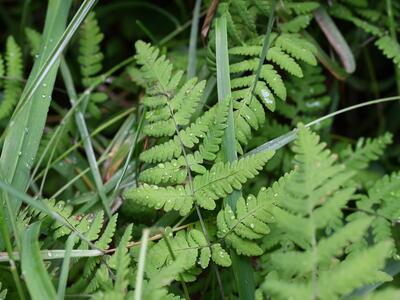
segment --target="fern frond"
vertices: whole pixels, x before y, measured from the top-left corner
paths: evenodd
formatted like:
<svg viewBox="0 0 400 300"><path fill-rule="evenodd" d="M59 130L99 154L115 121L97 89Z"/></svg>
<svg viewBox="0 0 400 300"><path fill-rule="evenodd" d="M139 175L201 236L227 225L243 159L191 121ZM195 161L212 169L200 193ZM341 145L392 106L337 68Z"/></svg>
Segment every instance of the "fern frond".
<svg viewBox="0 0 400 300"><path fill-rule="evenodd" d="M6 79L4 82L4 92L2 101L0 105L0 119L3 119L10 115L20 96L22 91L23 68L22 55L21 48L19 47L14 38L11 36L7 38L6 45L6 52L5 56L6 66Z"/></svg>
<svg viewBox="0 0 400 300"><path fill-rule="evenodd" d="M169 211L173 210L178 211L182 215L187 215L190 211L193 205L194 200L192 196L188 186L164 187L160 187L153 185L142 184L141 186L127 190L124 194L124 198L131 201L153 208L158 209L164 209L165 211Z"/></svg>
<svg viewBox="0 0 400 300"><path fill-rule="evenodd" d="M31 28L26 28L25 30L25 34L31 50L31 56L35 58L38 56L40 50L42 38L41 34L37 31Z"/></svg>
<svg viewBox="0 0 400 300"><path fill-rule="evenodd" d="M332 221L341 217L341 211L348 201L353 198L354 189L346 187L346 182L355 174L344 169L342 165L334 164L335 159L320 141L318 137L303 126L300 126L297 140L294 147L296 167L294 171L283 178L273 186L276 205L272 207L271 211L276 220L275 238L272 234L272 239L293 241L296 246L279 248L268 255L267 262L269 269L276 270L268 275L263 286L275 299L285 299L289 294L292 299L337 299L364 285L387 281L391 278L381 270L392 246L387 242L347 255L342 261L337 258L345 256L346 250L360 242L364 237L373 221L372 217L361 216L343 226L336 228L333 233L325 237L321 229L326 229ZM338 280L333 283L332 278L341 278ZM369 262L360 267L363 261Z"/></svg>
<svg viewBox="0 0 400 300"><path fill-rule="evenodd" d="M390 37L386 35L378 39L375 43L375 44L383 53L388 59L392 60L397 67L400 67L400 44Z"/></svg>
<svg viewBox="0 0 400 300"><path fill-rule="evenodd" d="M213 106L210 110L207 111L188 127L179 131L179 137L176 135L168 141L158 145L156 145L146 150L140 154L140 159L145 162L150 163L162 162L171 160L173 158L178 158L182 153L181 140L186 148L191 149L200 142L200 139L204 138L209 130L209 128L214 120L219 120L215 117L217 106Z"/></svg>
<svg viewBox="0 0 400 300"><path fill-rule="evenodd" d="M374 139L367 138L367 139L360 138L353 150L350 145L345 149L341 152L340 156L344 164L349 168L355 170L361 170L367 168L370 162L379 159L382 155L387 146L391 144L393 136L388 132L383 135Z"/></svg>
<svg viewBox="0 0 400 300"><path fill-rule="evenodd" d="M131 239L132 225L128 225L120 241L116 251L110 259L109 264L116 272L116 275L113 292L118 292L123 294L126 289L128 285L127 277L129 272L130 258L129 252L127 246Z"/></svg>
<svg viewBox="0 0 400 300"><path fill-rule="evenodd" d="M81 28L79 44L79 52L78 61L80 65L83 86L87 88L95 81L96 81L102 69L102 63L104 56L101 50L100 45L104 37L103 33L101 31L97 21L95 13L91 12L86 18ZM97 105L106 101L108 97L105 93L96 92L89 95L88 110L96 117L100 117L100 110Z"/></svg>
<svg viewBox="0 0 400 300"><path fill-rule="evenodd" d="M195 192L195 198L198 205L206 209L211 210L215 209L216 205L215 202L217 199L225 197L234 190L239 190L248 179L254 178L262 168L267 161L274 155L274 152L270 151L261 153L242 158L236 161L229 163L221 163L221 162L214 164L210 170L201 175L196 176L193 181Z"/></svg>
<svg viewBox="0 0 400 300"><path fill-rule="evenodd" d="M249 195L247 199L241 198L237 201L236 215L228 205L217 215L218 237L222 238L232 247L236 250L239 255L244 255L253 256L262 254L262 250L254 240L260 239L265 235L269 233L270 230L267 224L273 222L275 218L269 213L273 204L265 188L260 190L258 196Z"/></svg>
<svg viewBox="0 0 400 300"><path fill-rule="evenodd" d="M0 300L5 300L7 295L7 289L2 289L2 284L0 281Z"/></svg>
<svg viewBox="0 0 400 300"><path fill-rule="evenodd" d="M327 110L332 99L327 95L327 91L325 82L326 78L322 73L322 69L318 66L310 66L301 64L304 75L303 79L295 76L290 76L287 81L288 97L288 101L284 102L277 102L277 113L278 113L289 119L294 126L300 122L307 123L320 116L323 112Z"/></svg>
<svg viewBox="0 0 400 300"><path fill-rule="evenodd" d="M262 104L269 110L274 111L276 106L275 96L286 101L287 90L281 76L276 70L276 66L285 71L298 77L303 77L302 67L298 64L298 60L314 65L316 64L315 54L316 48L296 34L286 34L278 35L274 32L271 36L272 43L268 51L266 59L268 63L263 64L258 82L254 86L255 73L258 69L259 61L259 56L262 50L257 39L252 44L234 47L228 51L233 56L239 56L240 61L230 64L230 71L233 76L231 81L236 138L241 145L248 144L252 130L256 130L264 124L265 120L265 116Z"/></svg>

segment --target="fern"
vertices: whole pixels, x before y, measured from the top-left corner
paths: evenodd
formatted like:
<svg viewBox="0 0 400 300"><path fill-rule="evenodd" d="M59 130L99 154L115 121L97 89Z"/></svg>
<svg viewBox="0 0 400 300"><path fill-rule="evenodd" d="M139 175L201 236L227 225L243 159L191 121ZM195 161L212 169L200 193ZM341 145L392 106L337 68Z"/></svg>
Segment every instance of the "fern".
<svg viewBox="0 0 400 300"><path fill-rule="evenodd" d="M0 281L0 300L5 300L7 295L7 289L2 289L2 284Z"/></svg>
<svg viewBox="0 0 400 300"><path fill-rule="evenodd" d="M270 46L266 59L267 63L262 66L260 73L260 78L256 85L254 96L252 92L255 78L254 74L258 68L259 56L262 50L262 46L257 41L253 44L235 47L229 50L231 55L245 57L245 59L235 62L230 65L230 71L232 75L238 74L231 81L235 123L236 127L236 136L240 144L247 144L251 136L251 129L256 130L263 125L265 118L262 106L265 105L267 109L274 111L276 106L275 96L282 100L286 100L287 90L283 82L281 75L276 71L276 67L298 77L303 77L303 71L297 60L300 60L312 65L316 65L316 60L314 56L315 48L309 43L295 34L282 34L278 36L275 33L271 38L273 41Z"/></svg>
<svg viewBox="0 0 400 300"><path fill-rule="evenodd" d="M340 156L346 166L354 170L361 170L367 168L370 162L378 159L382 156L384 151L388 145L392 143L392 134L386 132L385 134L375 139L362 139L364 138L359 139L353 150L349 144L342 152L341 150Z"/></svg>
<svg viewBox="0 0 400 300"><path fill-rule="evenodd" d="M272 208L272 213L276 219L277 227L281 229L275 233L281 235L278 239L288 239L294 242L294 247L287 249L283 248L271 253L269 257L269 265L276 272L272 272L267 276L264 288L278 299L285 299L290 296L294 299L335 299L349 293L363 285L390 280L390 276L380 270L384 267L385 258L388 257L391 244L386 241L347 257L339 262L334 258L344 256L346 247L357 242L362 239L373 219L369 217L358 218L334 231L331 235L325 237L318 234L319 230L327 227L331 221L341 215L341 210L352 197L354 190L344 186L346 181L351 177L352 173L344 170L343 166L333 164L334 159L328 150L324 149L324 145L318 143L318 137L305 128L301 126L295 146L297 168L290 174L282 179L273 187L278 205ZM368 260L368 264L359 265Z"/></svg>
<svg viewBox="0 0 400 300"><path fill-rule="evenodd" d="M319 67L304 65L302 69L304 73L304 78L299 78L294 76L290 76L287 84L288 96L288 101L284 102L277 102L277 112L290 120L293 126L294 126L300 122L307 123L318 117L327 110L327 108L331 101L330 97L327 94L325 83L326 78L322 73L322 69Z"/></svg>
<svg viewBox="0 0 400 300"><path fill-rule="evenodd" d="M90 87L93 82L97 79L102 68L102 63L104 56L101 51L100 44L104 37L104 36L101 32L96 19L95 13L91 12L84 21L80 34L78 63L79 61L82 77L82 83L85 88ZM88 106L89 112L96 117L100 117L101 113L98 106L107 100L107 94L100 92L95 92L90 95Z"/></svg>
<svg viewBox="0 0 400 300"><path fill-rule="evenodd" d="M229 254L218 243L214 244L210 247L203 233L196 229L191 229L187 231L179 231L175 236L169 228L166 228L165 238L150 247L146 259L148 262L146 265L145 271L148 278L151 278L177 260L182 260L180 265L181 269L180 275L183 280L189 282L194 281L199 272L199 268L204 269L209 265L211 258L215 263L226 267L231 265ZM179 281L179 277L177 273L174 279Z"/></svg>
<svg viewBox="0 0 400 300"><path fill-rule="evenodd" d="M273 217L270 213L273 203L271 200L270 196L265 188L262 188L257 197L249 195L247 199L241 198L237 201L236 215L228 205L220 211L217 217L218 236L223 239L236 250L239 255L245 255L252 256L261 255L263 251L257 244L255 241L263 237L271 231L266 223L270 223L274 221Z"/></svg>
<svg viewBox="0 0 400 300"><path fill-rule="evenodd" d="M4 72L3 62L1 61L0 73L5 73L4 88L3 98L0 105L0 119L4 119L10 115L20 96L22 91L23 68L22 55L20 48L12 36L7 38L6 47L5 59L6 71Z"/></svg>

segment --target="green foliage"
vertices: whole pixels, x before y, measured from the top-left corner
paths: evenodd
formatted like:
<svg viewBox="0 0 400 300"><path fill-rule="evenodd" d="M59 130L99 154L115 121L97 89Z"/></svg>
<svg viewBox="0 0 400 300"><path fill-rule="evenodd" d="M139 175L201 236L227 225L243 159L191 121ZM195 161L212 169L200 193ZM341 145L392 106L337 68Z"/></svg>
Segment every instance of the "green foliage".
<svg viewBox="0 0 400 300"><path fill-rule="evenodd" d="M4 86L1 104L0 105L0 119L3 119L7 117L11 114L14 107L17 103L21 94L22 90L23 72L23 65L21 49L20 48L13 37L11 36L7 38L6 47L6 51L3 59L0 55L0 79L2 83L0 86Z"/></svg>
<svg viewBox="0 0 400 300"><path fill-rule="evenodd" d="M270 223L274 221L274 217L270 213L273 205L272 198L264 187L259 193L257 197L249 195L246 200L244 198L240 198L237 203L236 215L228 205L218 213L217 220L218 232L218 236L223 239L235 249L239 255L256 256L261 255L263 251L254 240L258 240L266 235L270 232L270 229L266 223Z"/></svg>
<svg viewBox="0 0 400 300"><path fill-rule="evenodd" d="M86 88L90 87L97 78L102 69L102 63L104 56L101 51L100 44L105 36L101 32L96 18L95 13L91 12L85 20L81 29L79 44L79 52L78 61L80 65L83 86ZM88 109L93 116L100 117L101 113L99 105L107 100L107 94L100 92L95 92L90 94L89 98Z"/></svg>
<svg viewBox="0 0 400 300"><path fill-rule="evenodd" d="M279 239L288 240L294 243L290 249L279 249L269 254L269 269L273 270L267 277L263 286L265 290L280 299L291 297L295 299L336 299L347 294L364 285L390 280L390 276L381 271L388 256L391 245L387 240L378 243L374 246L339 260L345 253L346 247L358 242L362 239L371 223L371 217L360 217L335 230L328 236L321 235L320 230L325 228L341 214L341 209L351 199L354 189L343 186L353 173L344 170L344 166L335 164L334 159L329 151L324 149L324 145L318 142L318 137L305 128L300 126L298 138L295 143L296 163L296 169L289 175L276 184L274 197L279 204L271 209L279 230L275 233L280 235ZM362 263L368 260L368 264Z"/></svg>
<svg viewBox="0 0 400 300"><path fill-rule="evenodd" d="M84 0L67 30L62 35L71 0L50 0L43 33L29 26L40 26L46 2L13 4L9 14L0 14L5 52L0 55L0 125L2 129L0 231L0 299L52 299L59 298L128 299L211 299L399 299L399 257L400 174L398 170L400 149L395 142L400 125L395 94L399 87L400 46L398 42L400 2L357 0L323 1L271 0L171 1L165 5L118 0L111 5L97 4L95 15L91 8L96 1ZM350 55L357 61L357 68L351 76L342 69ZM352 110L367 104L359 101L378 97L376 109ZM321 122L314 120L340 109L340 113ZM230 61L216 64L216 50ZM198 21L191 8L199 3L201 13ZM340 48L348 42L350 53ZM327 23L327 15L336 26ZM23 70L32 70L28 78ZM57 74L61 57L61 74Z"/></svg>

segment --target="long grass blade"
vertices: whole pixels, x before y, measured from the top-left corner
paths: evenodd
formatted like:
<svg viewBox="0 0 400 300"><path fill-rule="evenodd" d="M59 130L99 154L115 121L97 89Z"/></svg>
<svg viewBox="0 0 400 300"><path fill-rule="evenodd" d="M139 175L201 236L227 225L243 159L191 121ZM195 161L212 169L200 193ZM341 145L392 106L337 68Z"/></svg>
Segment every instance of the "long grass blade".
<svg viewBox="0 0 400 300"><path fill-rule="evenodd" d="M189 44L189 53L188 60L187 77L188 79L192 78L196 75L197 55L197 49L198 31L200 15L201 4L202 0L196 0L194 9L193 14Z"/></svg>
<svg viewBox="0 0 400 300"><path fill-rule="evenodd" d="M75 243L76 235L75 233L72 233L68 238L66 243L64 257L59 280L57 293L58 299L63 300L65 295L65 292L67 284L71 254L73 247Z"/></svg>
<svg viewBox="0 0 400 300"><path fill-rule="evenodd" d="M226 16L221 16L216 21L216 50L217 72L217 79L218 101L230 101L231 95L228 49L227 34ZM231 251L232 263L237 288L239 292L239 297L243 300L254 299L255 295L255 285L253 275L253 271L249 259L244 257L238 256L235 251ZM229 112L223 141L225 161L232 161L237 160L236 142L234 125L232 103ZM226 204L230 206L234 211L236 208L236 204L242 193L236 190L227 197Z"/></svg>
<svg viewBox="0 0 400 300"><path fill-rule="evenodd" d="M47 66L48 70L46 76L41 81L40 88L36 89L27 105L23 105L18 113L14 113L6 133L4 144L0 159L0 168L3 172L5 181L19 191L23 191L28 187L29 177L29 173L37 152L44 127L51 98L50 100L56 76L58 65L57 60ZM39 71L43 68L47 59L56 45L56 41L60 38L64 31L71 2L70 0L55 0L49 2L43 35L43 44L40 55L37 59L31 72L26 86L24 94L27 94L26 89L40 76ZM20 205L19 200L15 200L10 203L11 207L12 215L7 214L7 222L10 226L10 218L14 218ZM0 249L3 249L2 241L0 241Z"/></svg>
<svg viewBox="0 0 400 300"><path fill-rule="evenodd" d="M139 255L138 268L136 276L135 288L134 299L137 300L141 300L142 298L142 291L144 272L146 256L148 242L150 231L149 229L144 229L142 234L140 251Z"/></svg>
<svg viewBox="0 0 400 300"><path fill-rule="evenodd" d="M108 216L111 217L111 212L109 206L109 202L105 193L101 175L97 162L96 156L94 152L93 147L90 136L84 117L82 110L78 108L75 112L75 121L83 143L85 151L94 180L104 208ZM71 104L73 107L76 103L78 98L75 89L73 82L72 76L68 67L65 61L62 61L60 69L63 77Z"/></svg>
<svg viewBox="0 0 400 300"><path fill-rule="evenodd" d="M293 130L272 140L267 142L248 152L246 155L251 155L271 150L275 150L279 149L283 147L295 139L297 135L297 130L293 128ZM334 117L341 114L360 108L381 103L393 101L400 100L400 96L392 96L394 97L381 98L365 102L338 110L317 119L306 124L305 126L308 127L318 124L326 120Z"/></svg>

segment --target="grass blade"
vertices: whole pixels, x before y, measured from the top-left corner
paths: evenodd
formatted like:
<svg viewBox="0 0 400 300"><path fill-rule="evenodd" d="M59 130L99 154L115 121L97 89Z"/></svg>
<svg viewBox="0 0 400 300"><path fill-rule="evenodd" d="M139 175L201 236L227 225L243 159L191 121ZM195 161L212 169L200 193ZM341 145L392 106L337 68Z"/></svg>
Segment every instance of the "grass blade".
<svg viewBox="0 0 400 300"><path fill-rule="evenodd" d="M64 299L65 293L68 277L69 269L71 254L73 247L75 243L76 236L73 232L68 238L66 243L63 263L61 269L60 277L58 287L57 295L60 300Z"/></svg>
<svg viewBox="0 0 400 300"><path fill-rule="evenodd" d="M361 103L348 107L341 109L321 117L317 119L306 124L305 126L308 127L318 124L326 120L349 111L351 111L363 107L377 104L392 101L400 100L400 96L392 96L394 97L381 98ZM265 143L245 154L247 155L251 155L271 150L276 150L281 148L289 143L295 139L297 135L297 130L295 129L287 133Z"/></svg>
<svg viewBox="0 0 400 300"><path fill-rule="evenodd" d="M111 217L111 212L109 206L109 202L104 191L104 188L99 168L96 161L97 161L94 151L90 136L84 117L83 113L81 109L82 105L75 111L75 121L83 143L85 151L94 180L103 206L108 216ZM77 96L73 82L72 76L68 67L64 59L61 64L61 71L66 87L69 98L72 106L76 104L77 100Z"/></svg>
<svg viewBox="0 0 400 300"><path fill-rule="evenodd" d="M32 299L35 300L53 300L57 298L56 292L41 258L38 239L40 231L40 222L32 223L24 232L23 237L23 246L21 254L21 267L24 275L28 290Z"/></svg>
<svg viewBox="0 0 400 300"><path fill-rule="evenodd" d="M5 178L6 182L19 191L23 191L28 187L29 175L30 170L37 152L44 127L50 102L50 96L52 92L56 76L58 65L56 60L49 67L46 77L41 81L41 85L32 96L32 99L22 106L18 113L14 113L7 131L0 159L0 169L4 171ZM39 75L39 71L44 65L47 58L56 45L55 44L64 31L71 2L70 0L59 0L55 1L49 1L43 36L43 47L40 55L37 59L30 74L26 87L33 83ZM10 225L10 218L14 218L20 205L20 201L16 200L10 203L13 216L6 215L8 225ZM3 248L2 241L0 241L0 249Z"/></svg>
<svg viewBox="0 0 400 300"><path fill-rule="evenodd" d="M226 20L225 16L221 16L216 21L216 49L217 71L217 79L218 101L230 101L231 93L228 49ZM253 275L253 271L249 259L241 256L238 256L235 251L231 251L232 263L237 287L240 299L254 299L255 295L255 285ZM232 104L231 104L223 141L225 160L228 161L232 161L237 160L236 142L233 115ZM227 197L227 203L234 211L236 208L236 201L241 197L241 192L235 191Z"/></svg>
<svg viewBox="0 0 400 300"><path fill-rule="evenodd" d="M187 74L187 78L189 79L193 78L196 74L197 56L197 44L198 30L200 14L201 4L202 0L196 0L196 1L193 13L192 24L191 28L189 46L189 50Z"/></svg>
<svg viewBox="0 0 400 300"><path fill-rule="evenodd" d="M135 288L134 299L138 300L142 299L142 287L144 274L145 262L146 257L147 247L150 231L149 229L144 229L142 235L140 251L139 255L138 268L136 276Z"/></svg>

